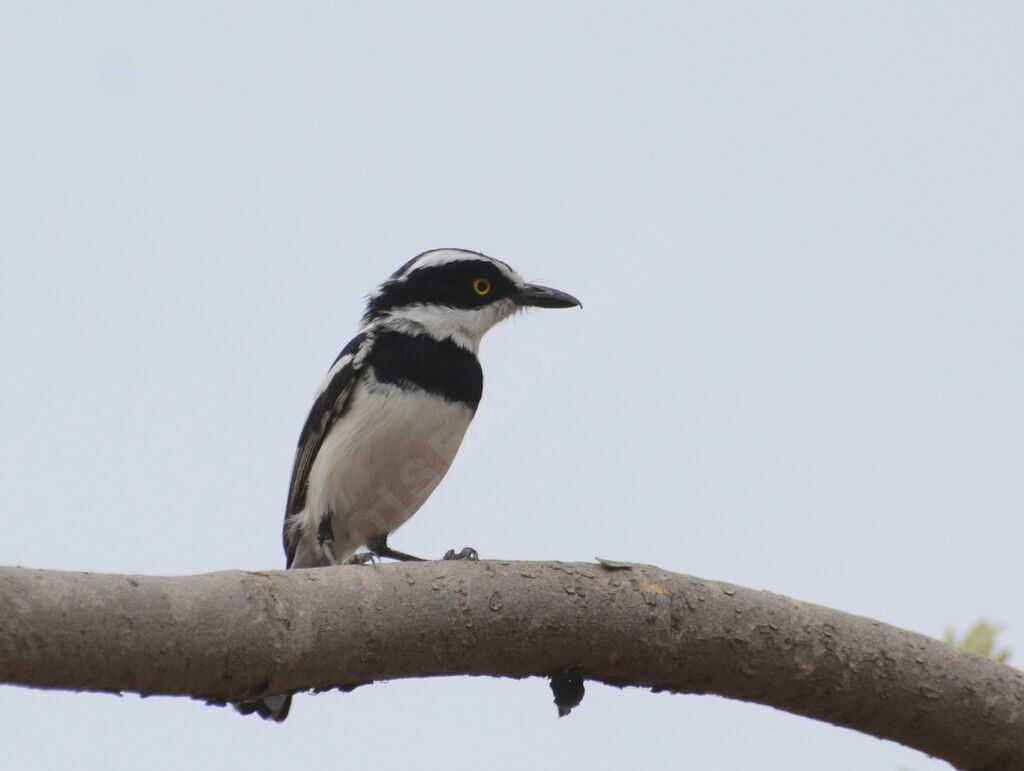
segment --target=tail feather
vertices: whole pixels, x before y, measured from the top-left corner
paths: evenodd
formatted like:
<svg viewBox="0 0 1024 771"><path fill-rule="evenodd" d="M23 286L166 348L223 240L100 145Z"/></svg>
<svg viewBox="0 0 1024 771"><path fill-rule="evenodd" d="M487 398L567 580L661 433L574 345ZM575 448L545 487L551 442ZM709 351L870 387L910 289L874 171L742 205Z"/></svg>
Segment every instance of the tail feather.
<svg viewBox="0 0 1024 771"><path fill-rule="evenodd" d="M288 717L292 699L292 694L279 695L263 697L259 699L235 703L235 707L241 714L246 715L256 713L264 719L282 723Z"/></svg>

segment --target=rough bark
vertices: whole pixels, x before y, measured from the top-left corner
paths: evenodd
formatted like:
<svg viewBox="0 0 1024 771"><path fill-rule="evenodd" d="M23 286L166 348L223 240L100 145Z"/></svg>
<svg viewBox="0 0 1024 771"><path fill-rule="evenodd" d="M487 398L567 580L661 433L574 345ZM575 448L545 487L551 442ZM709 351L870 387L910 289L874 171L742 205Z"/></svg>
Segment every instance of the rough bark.
<svg viewBox="0 0 1024 771"><path fill-rule="evenodd" d="M0 681L38 687L187 695L219 703L265 693L352 686L381 679L442 675L547 676L578 667L586 679L682 693L711 693L763 704L890 739L969 769L1024 769L1024 673L933 639L874 621L781 596L638 565L489 561L476 563L436 562L253 573L229 572L170 578L0 568Z"/></svg>

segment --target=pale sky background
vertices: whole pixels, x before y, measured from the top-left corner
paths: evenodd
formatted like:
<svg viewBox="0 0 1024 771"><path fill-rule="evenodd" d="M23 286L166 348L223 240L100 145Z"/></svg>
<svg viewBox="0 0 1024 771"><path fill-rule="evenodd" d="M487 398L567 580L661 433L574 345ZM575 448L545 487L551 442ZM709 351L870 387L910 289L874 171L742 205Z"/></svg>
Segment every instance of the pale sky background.
<svg viewBox="0 0 1024 771"><path fill-rule="evenodd" d="M584 300L583 311L538 311L501 326L484 339L485 399L450 474L421 512L391 540L396 548L429 555L471 544L485 557L585 560L601 555L771 590L934 635L985 618L1005 625L1004 640L1024 656L1021 553L1024 463L1024 262L1024 7L1019 3L922 3L484 4L5 2L0 7L0 416L0 563L69 570L162 574L283 567L279 532L295 442L321 376L356 329L365 294L403 262L429 247L460 246L483 251ZM756 705L590 685L580 709L558 721L546 681L449 679L384 683L350 693L300 697L281 727L181 698L137 698L0 688L0 734L4 768L477 768L948 769L913 750Z"/></svg>

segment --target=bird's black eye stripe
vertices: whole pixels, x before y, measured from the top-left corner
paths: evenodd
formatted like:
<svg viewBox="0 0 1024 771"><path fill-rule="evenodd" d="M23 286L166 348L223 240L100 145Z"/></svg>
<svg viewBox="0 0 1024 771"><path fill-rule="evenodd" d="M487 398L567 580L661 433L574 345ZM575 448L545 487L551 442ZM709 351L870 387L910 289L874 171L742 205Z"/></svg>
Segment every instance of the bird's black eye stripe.
<svg viewBox="0 0 1024 771"><path fill-rule="evenodd" d="M406 275L386 282L377 296L372 298L369 305L368 317L376 316L395 308L416 304L434 304L457 308L475 308L508 296L515 290L515 285L500 269L489 261L459 260L440 265L430 266L413 270ZM488 282L489 291L482 294L476 289L480 281Z"/></svg>

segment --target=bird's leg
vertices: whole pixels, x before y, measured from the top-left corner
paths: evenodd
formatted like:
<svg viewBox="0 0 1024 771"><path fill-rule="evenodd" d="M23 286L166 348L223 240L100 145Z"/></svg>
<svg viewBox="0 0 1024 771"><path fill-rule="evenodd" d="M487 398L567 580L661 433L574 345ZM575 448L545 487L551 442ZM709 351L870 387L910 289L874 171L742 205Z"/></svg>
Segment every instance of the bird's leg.
<svg viewBox="0 0 1024 771"><path fill-rule="evenodd" d="M464 547L461 551L457 553L452 549L448 550L442 560L460 560L477 561L479 558L478 552L472 547Z"/></svg>
<svg viewBox="0 0 1024 771"><path fill-rule="evenodd" d="M384 532L369 538L366 545L370 555L382 558L388 558L400 561L426 561L422 558L392 549L387 543L388 533ZM477 551L470 547L466 547L457 553L452 548L444 555L443 560L462 560L477 561L479 557ZM353 555L361 558L364 555Z"/></svg>
<svg viewBox="0 0 1024 771"><path fill-rule="evenodd" d="M343 560L338 560L333 549L334 539L330 513L319 522L317 534L317 542L322 552L332 566L341 565L359 565L376 562L377 554L370 552L364 552L353 554Z"/></svg>
<svg viewBox="0 0 1024 771"><path fill-rule="evenodd" d="M342 564L337 558L334 553L333 548L334 537L331 522L331 516L329 512L328 515L322 518L319 523L317 531L317 543L330 565L334 566Z"/></svg>
<svg viewBox="0 0 1024 771"><path fill-rule="evenodd" d="M419 557L395 550L389 547L387 543L387 538L390 533L384 532L373 536L366 541L366 546L370 553L377 557L394 559L400 561L426 561Z"/></svg>

